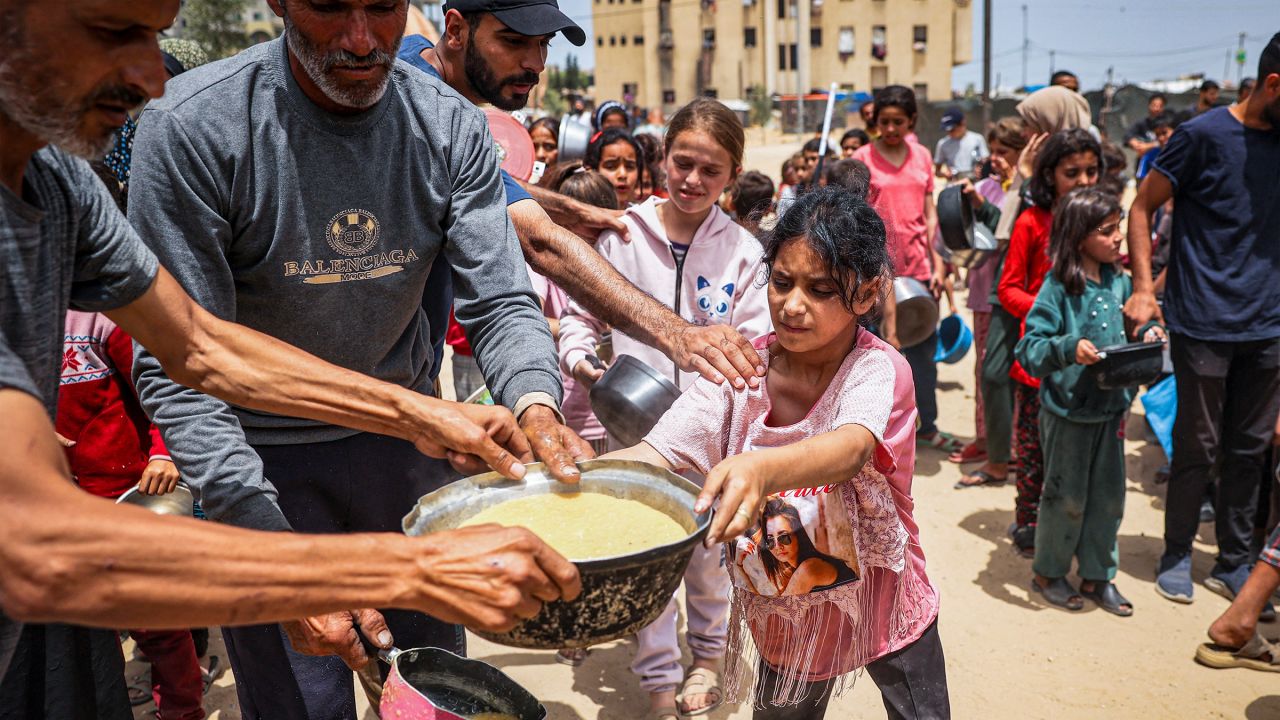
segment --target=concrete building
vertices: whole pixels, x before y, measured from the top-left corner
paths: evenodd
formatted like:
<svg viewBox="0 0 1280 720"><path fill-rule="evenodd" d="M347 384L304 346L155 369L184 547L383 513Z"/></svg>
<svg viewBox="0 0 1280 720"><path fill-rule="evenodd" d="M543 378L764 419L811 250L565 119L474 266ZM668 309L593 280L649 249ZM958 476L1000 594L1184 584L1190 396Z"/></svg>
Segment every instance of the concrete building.
<svg viewBox="0 0 1280 720"><path fill-rule="evenodd" d="M673 110L701 94L726 100L748 98L748 88L764 88L770 95L829 88L831 81L848 90L869 92L888 84L911 86L922 100L950 98L952 67L972 60L972 10L970 0L593 0L596 99L631 100L635 105Z"/></svg>

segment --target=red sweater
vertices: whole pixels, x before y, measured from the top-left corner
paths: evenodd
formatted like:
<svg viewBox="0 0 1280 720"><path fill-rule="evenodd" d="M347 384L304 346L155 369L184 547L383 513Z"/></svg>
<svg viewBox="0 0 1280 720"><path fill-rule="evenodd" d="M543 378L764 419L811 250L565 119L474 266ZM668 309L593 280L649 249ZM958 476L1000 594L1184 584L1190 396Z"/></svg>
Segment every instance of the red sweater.
<svg viewBox="0 0 1280 720"><path fill-rule="evenodd" d="M82 488L95 495L114 499L136 485L150 459L169 458L157 427L148 420L139 403L131 381L133 350L131 338L103 314L69 311L67 315L56 422L56 432L77 444L65 449L73 474Z"/></svg>
<svg viewBox="0 0 1280 720"><path fill-rule="evenodd" d="M1021 321L1024 327L1026 318L1034 304L1036 296L1052 266L1048 251L1049 236L1052 222L1052 213L1038 207L1031 207L1020 215L1015 224L997 288L997 295L1002 307ZM1022 384L1039 388L1039 380L1030 376L1016 361L1009 375Z"/></svg>

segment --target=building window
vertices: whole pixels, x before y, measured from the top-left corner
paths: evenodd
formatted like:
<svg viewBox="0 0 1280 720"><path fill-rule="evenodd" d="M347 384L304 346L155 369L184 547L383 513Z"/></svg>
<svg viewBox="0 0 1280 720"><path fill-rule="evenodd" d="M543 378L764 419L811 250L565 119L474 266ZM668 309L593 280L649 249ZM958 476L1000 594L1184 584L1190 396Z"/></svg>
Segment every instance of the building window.
<svg viewBox="0 0 1280 720"><path fill-rule="evenodd" d="M798 68L798 45L793 43L789 45L789 62L792 69Z"/></svg>
<svg viewBox="0 0 1280 720"><path fill-rule="evenodd" d="M604 44L604 40L603 36L597 36L597 46L602 48ZM599 0L596 1L599 2Z"/></svg>
<svg viewBox="0 0 1280 720"><path fill-rule="evenodd" d="M838 51L841 56L850 56L854 54L855 50L855 33L853 27L843 27L839 29L838 40Z"/></svg>
<svg viewBox="0 0 1280 720"><path fill-rule="evenodd" d="M633 45L640 46L644 46L644 36L640 35L633 36Z"/></svg>
<svg viewBox="0 0 1280 720"><path fill-rule="evenodd" d="M610 36L609 41L610 46L615 46L616 44L616 36Z"/></svg>
<svg viewBox="0 0 1280 720"><path fill-rule="evenodd" d="M787 62L787 46L784 44L778 44L778 71L785 71L788 69Z"/></svg>
<svg viewBox="0 0 1280 720"><path fill-rule="evenodd" d="M776 0L777 10L777 19L785 19L787 16L787 12L788 8L791 4L789 0Z"/></svg>
<svg viewBox="0 0 1280 720"><path fill-rule="evenodd" d="M627 44L627 40L625 35L619 37L619 39L620 45L625 47Z"/></svg>
<svg viewBox="0 0 1280 720"><path fill-rule="evenodd" d="M746 27L744 30L744 47L749 48L753 48L757 47L757 32L755 27Z"/></svg>
<svg viewBox="0 0 1280 720"><path fill-rule="evenodd" d="M927 34L928 28L924 25L915 25L913 28L913 51L924 53L927 48Z"/></svg>
<svg viewBox="0 0 1280 720"><path fill-rule="evenodd" d="M927 102L928 98L927 88L929 87L924 83L917 83L913 85L913 92L918 103L922 103Z"/></svg>
<svg viewBox="0 0 1280 720"><path fill-rule="evenodd" d="M676 100L676 92L672 89L663 89L663 103L670 105L675 104Z"/></svg>
<svg viewBox="0 0 1280 720"><path fill-rule="evenodd" d="M715 28L707 28L703 30L703 49L713 49L715 46Z"/></svg>
<svg viewBox="0 0 1280 720"><path fill-rule="evenodd" d="M816 48L822 46L822 29L820 28L811 28L810 33L810 45Z"/></svg>
<svg viewBox="0 0 1280 720"><path fill-rule="evenodd" d="M872 31L872 56L877 60L883 61L887 55L886 34L886 27L881 25L875 25Z"/></svg>
<svg viewBox="0 0 1280 720"><path fill-rule="evenodd" d="M714 99L718 98L718 91L713 88L705 88L702 93L703 96L709 98Z"/></svg>

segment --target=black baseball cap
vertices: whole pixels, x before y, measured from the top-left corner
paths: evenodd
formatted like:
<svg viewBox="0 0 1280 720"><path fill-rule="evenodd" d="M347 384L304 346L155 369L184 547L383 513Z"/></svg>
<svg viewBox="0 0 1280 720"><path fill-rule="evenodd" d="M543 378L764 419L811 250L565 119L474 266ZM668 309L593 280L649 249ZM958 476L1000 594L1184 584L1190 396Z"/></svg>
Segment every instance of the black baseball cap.
<svg viewBox="0 0 1280 720"><path fill-rule="evenodd" d="M483 12L492 14L501 22L515 32L529 36L538 36L562 32L567 39L577 47L586 43L586 34L580 27L561 11L556 0L450 0L444 4L445 11L456 10L461 13Z"/></svg>

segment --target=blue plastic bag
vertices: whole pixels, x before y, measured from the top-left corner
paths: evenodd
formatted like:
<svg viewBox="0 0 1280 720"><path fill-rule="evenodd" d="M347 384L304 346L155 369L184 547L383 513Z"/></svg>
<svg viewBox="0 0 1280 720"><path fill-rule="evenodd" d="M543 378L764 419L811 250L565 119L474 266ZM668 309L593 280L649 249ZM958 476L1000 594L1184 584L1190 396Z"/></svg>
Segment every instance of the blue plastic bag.
<svg viewBox="0 0 1280 720"><path fill-rule="evenodd" d="M1167 458L1172 459L1173 441L1172 437L1177 405L1176 385L1174 376L1170 375L1151 387L1141 398L1147 421L1158 440Z"/></svg>

